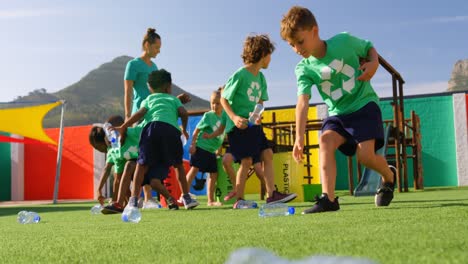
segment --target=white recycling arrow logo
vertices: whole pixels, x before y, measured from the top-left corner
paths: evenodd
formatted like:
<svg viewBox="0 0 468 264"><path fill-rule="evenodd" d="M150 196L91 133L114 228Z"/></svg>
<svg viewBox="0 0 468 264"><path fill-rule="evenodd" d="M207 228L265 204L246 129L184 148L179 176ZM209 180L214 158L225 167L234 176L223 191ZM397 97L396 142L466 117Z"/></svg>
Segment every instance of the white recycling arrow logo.
<svg viewBox="0 0 468 264"><path fill-rule="evenodd" d="M355 71L350 65L344 64L343 60L339 60L335 59L329 65L322 68L321 73L322 80L325 80L321 84L322 91L336 101L343 96L343 90L349 94L355 86L355 79L354 75ZM332 69L336 70L336 74L343 74L349 78L347 81L343 80L342 83L342 87L338 87L332 91L332 86L333 84L329 81L331 78Z"/></svg>
<svg viewBox="0 0 468 264"><path fill-rule="evenodd" d="M257 103L260 99L261 96L260 85L258 82L251 82L251 86L248 88L247 93L248 97L251 102L253 102Z"/></svg>

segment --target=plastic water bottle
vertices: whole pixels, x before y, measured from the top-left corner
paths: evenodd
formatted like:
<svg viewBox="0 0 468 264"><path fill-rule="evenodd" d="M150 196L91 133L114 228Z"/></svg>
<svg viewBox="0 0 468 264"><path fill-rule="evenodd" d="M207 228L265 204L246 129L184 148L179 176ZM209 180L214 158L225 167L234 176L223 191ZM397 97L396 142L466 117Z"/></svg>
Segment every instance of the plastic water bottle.
<svg viewBox="0 0 468 264"><path fill-rule="evenodd" d="M139 223L141 219L141 213L137 207L131 206L127 206L124 210L122 214L122 221L124 222Z"/></svg>
<svg viewBox="0 0 468 264"><path fill-rule="evenodd" d="M105 123L103 126L106 136L111 145L112 148L120 148L120 136L118 132L119 131L113 130L111 132L110 127L113 126L109 123Z"/></svg>
<svg viewBox="0 0 468 264"><path fill-rule="evenodd" d="M17 219L18 223L24 224L28 224L37 223L39 222L41 218L40 217L36 212L24 211L20 211L18 214Z"/></svg>
<svg viewBox="0 0 468 264"><path fill-rule="evenodd" d="M234 208L239 209L254 209L259 207L255 201L245 200L238 200L235 205L236 207Z"/></svg>
<svg viewBox="0 0 468 264"><path fill-rule="evenodd" d="M261 116L264 110L264 106L261 104L256 104L256 105L253 112L250 115L248 120L249 122L249 126L255 125L257 124L257 120L260 119Z"/></svg>
<svg viewBox="0 0 468 264"><path fill-rule="evenodd" d="M91 209L91 214L95 215L100 214L101 214L101 209L102 211L103 207L101 204L98 204L94 205Z"/></svg>
<svg viewBox="0 0 468 264"><path fill-rule="evenodd" d="M264 218L268 217L281 216L293 215L295 212L295 208L293 207L289 207L287 204L283 203L276 203L274 204L265 204L261 206L259 212L259 216Z"/></svg>

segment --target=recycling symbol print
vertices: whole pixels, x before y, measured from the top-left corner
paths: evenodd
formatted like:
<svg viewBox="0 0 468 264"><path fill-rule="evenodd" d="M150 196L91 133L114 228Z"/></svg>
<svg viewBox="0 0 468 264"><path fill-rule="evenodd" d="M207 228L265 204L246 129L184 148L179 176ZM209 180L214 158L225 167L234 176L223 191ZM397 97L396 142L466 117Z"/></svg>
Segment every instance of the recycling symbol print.
<svg viewBox="0 0 468 264"><path fill-rule="evenodd" d="M247 91L247 94L250 101L253 102L257 103L260 99L261 96L260 85L258 82L251 82L251 84Z"/></svg>
<svg viewBox="0 0 468 264"><path fill-rule="evenodd" d="M343 60L339 60L335 59L329 65L322 68L321 73L322 80L325 80L321 84L322 91L329 96L335 101L339 99L343 96L344 92L346 92L350 94L352 90L355 86L355 76L354 78L355 70L350 65L344 64ZM334 69L336 74L340 74L349 78L345 78L341 77L342 82L341 87L337 87L332 90L333 84L328 80L331 80L332 69Z"/></svg>

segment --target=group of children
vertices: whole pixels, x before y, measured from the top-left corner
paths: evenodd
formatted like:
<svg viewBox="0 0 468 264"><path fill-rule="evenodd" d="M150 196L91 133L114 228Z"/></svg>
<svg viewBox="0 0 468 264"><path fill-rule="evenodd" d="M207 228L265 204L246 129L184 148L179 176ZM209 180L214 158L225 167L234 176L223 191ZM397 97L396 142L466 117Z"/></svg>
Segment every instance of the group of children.
<svg viewBox="0 0 468 264"><path fill-rule="evenodd" d="M114 190L119 186L118 197L113 197L114 203L105 208L110 212L122 212L127 196L129 181L133 178L132 191L128 201L129 206L137 206L141 186L148 185L167 199L169 209L178 209L177 204L162 182L168 174L170 166L174 166L182 194L183 205L189 210L199 204L189 193L190 184L198 172L210 173L207 190L208 206L220 206L220 202L215 201L214 193L218 170L216 156L225 135L228 139L229 148L224 158L228 175L233 175L233 170L229 163L233 161L240 164L235 177L229 176L235 184L233 191L226 196L225 200L237 198L233 208L241 208L244 203L244 191L248 172L252 165L264 181L268 203L289 202L297 196L293 193L285 194L274 189L273 153L268 144L259 119L252 123L247 121L256 104L262 104L269 99L266 79L261 70L268 68L275 47L267 35L250 35L245 40L242 55L244 65L231 75L223 88L213 92L210 99L211 111L204 114L192 135L190 169L186 175L182 160L183 148L180 138L182 134L189 137L186 130L188 115L180 99L171 95L172 76L164 69L152 71L148 78L150 95L142 101L139 109L124 122L109 120L122 137L122 147L129 145L128 141L139 138L137 147L132 147L132 151L120 150L120 156L126 160L125 166L117 165L116 174L122 173L114 182ZM369 82L378 68L378 54L370 41L357 38L347 33L341 33L327 40L322 40L319 35L319 28L314 16L307 8L294 6L285 14L281 22L281 36L302 59L296 67L298 101L296 107L296 134L293 149L293 156L297 162L302 162L303 156L305 127L312 85L316 87L329 109L329 117L324 120L319 141L319 156L322 193L312 208L305 210L305 214L340 210L338 199L335 195L336 170L335 151L339 150L346 155L355 155L363 165L380 173L383 181L375 196L376 206L388 206L393 198L395 176L384 157L375 153L383 144L383 124L377 96ZM89 138L95 148L105 151L107 141L98 128L94 128ZM112 150L108 150L108 163L112 162ZM98 130L100 137L92 136L94 130ZM182 126L177 125L180 117Z"/></svg>

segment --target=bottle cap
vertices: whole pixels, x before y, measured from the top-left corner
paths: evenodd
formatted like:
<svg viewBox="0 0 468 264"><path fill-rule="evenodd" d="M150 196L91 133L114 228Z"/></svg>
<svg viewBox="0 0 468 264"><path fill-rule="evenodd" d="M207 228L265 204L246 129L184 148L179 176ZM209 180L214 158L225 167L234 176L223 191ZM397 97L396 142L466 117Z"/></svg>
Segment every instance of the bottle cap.
<svg viewBox="0 0 468 264"><path fill-rule="evenodd" d="M288 211L289 215L294 215L295 213L295 208L291 206L292 207L288 207Z"/></svg>

